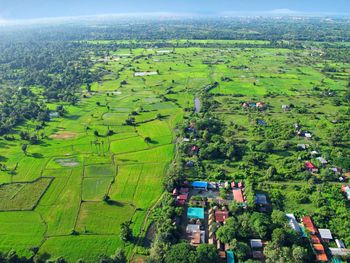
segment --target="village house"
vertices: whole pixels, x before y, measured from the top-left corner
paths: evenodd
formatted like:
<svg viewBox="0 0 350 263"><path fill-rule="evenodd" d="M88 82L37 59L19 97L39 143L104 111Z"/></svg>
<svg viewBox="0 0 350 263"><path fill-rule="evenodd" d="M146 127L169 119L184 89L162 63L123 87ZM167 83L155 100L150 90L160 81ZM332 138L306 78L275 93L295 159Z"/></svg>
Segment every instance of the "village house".
<svg viewBox="0 0 350 263"><path fill-rule="evenodd" d="M311 234L315 234L319 232L318 231L312 220L310 216L303 216L301 220L304 226Z"/></svg>
<svg viewBox="0 0 350 263"><path fill-rule="evenodd" d="M297 148L304 150L305 150L310 146L307 144L297 144Z"/></svg>
<svg viewBox="0 0 350 263"><path fill-rule="evenodd" d="M186 233L191 245L193 246L197 246L201 244L205 243L205 232L204 230L200 230L200 226L195 224L196 225L188 224L186 228Z"/></svg>
<svg viewBox="0 0 350 263"><path fill-rule="evenodd" d="M285 112L290 110L290 107L287 105L282 105L282 110L285 111Z"/></svg>
<svg viewBox="0 0 350 263"><path fill-rule="evenodd" d="M215 221L219 223L224 223L229 217L229 212L225 210L216 210L215 213Z"/></svg>
<svg viewBox="0 0 350 263"><path fill-rule="evenodd" d="M292 229L298 233L301 233L301 229L294 215L295 214L286 214L286 216L288 220L289 225Z"/></svg>
<svg viewBox="0 0 350 263"><path fill-rule="evenodd" d="M208 183L203 181L193 181L195 182L191 182L193 183L191 184L194 189L205 190L209 189L208 188Z"/></svg>
<svg viewBox="0 0 350 263"><path fill-rule="evenodd" d="M184 206L185 205L188 198L188 193L184 194L181 194L176 197L176 205L180 206Z"/></svg>
<svg viewBox="0 0 350 263"><path fill-rule="evenodd" d="M263 110L267 108L267 105L263 102L258 102L254 103L254 102L252 103L248 102L244 102L242 105L243 108L246 109L251 108L255 108L259 110Z"/></svg>
<svg viewBox="0 0 350 263"><path fill-rule="evenodd" d="M350 200L350 186L347 186L343 185L341 189L344 194L345 192L345 194L347 198L347 200Z"/></svg>
<svg viewBox="0 0 350 263"><path fill-rule="evenodd" d="M333 241L333 237L330 230L328 229L318 229L319 231L320 236L323 242L327 242L327 243L331 241L332 239Z"/></svg>
<svg viewBox="0 0 350 263"><path fill-rule="evenodd" d="M343 242L344 241L338 240L340 239L335 239L335 241L337 245L337 247L342 249L346 248Z"/></svg>
<svg viewBox="0 0 350 263"><path fill-rule="evenodd" d="M321 244L321 240L319 236L320 235L319 231L315 225L314 224L311 217L309 216L304 216L301 220L303 224L306 229L310 234L310 241L316 256L316 260L320 262L326 262L328 261L328 257L325 250L323 245ZM329 237L328 232L324 230L325 237Z"/></svg>
<svg viewBox="0 0 350 263"><path fill-rule="evenodd" d="M314 150L310 152L311 156L314 156L319 154L318 151Z"/></svg>
<svg viewBox="0 0 350 263"><path fill-rule="evenodd" d="M316 159L323 165L327 164L328 163L326 159L322 157L317 157Z"/></svg>
<svg viewBox="0 0 350 263"><path fill-rule="evenodd" d="M260 260L264 258L263 249L263 243L261 239L251 239L250 241L250 245L252 252L252 257L255 259L260 259Z"/></svg>
<svg viewBox="0 0 350 263"><path fill-rule="evenodd" d="M326 253L323 245L321 244L313 244L313 248L315 252L316 256L316 260L320 262L328 262L328 257Z"/></svg>
<svg viewBox="0 0 350 263"><path fill-rule="evenodd" d="M194 145L191 147L191 153L194 154L198 154L200 148L198 146Z"/></svg>
<svg viewBox="0 0 350 263"><path fill-rule="evenodd" d="M310 161L306 161L305 164L305 169L311 172L318 172L318 168L311 163Z"/></svg>
<svg viewBox="0 0 350 263"><path fill-rule="evenodd" d="M336 175L341 175L341 168L336 167L332 167L328 169L331 171Z"/></svg>

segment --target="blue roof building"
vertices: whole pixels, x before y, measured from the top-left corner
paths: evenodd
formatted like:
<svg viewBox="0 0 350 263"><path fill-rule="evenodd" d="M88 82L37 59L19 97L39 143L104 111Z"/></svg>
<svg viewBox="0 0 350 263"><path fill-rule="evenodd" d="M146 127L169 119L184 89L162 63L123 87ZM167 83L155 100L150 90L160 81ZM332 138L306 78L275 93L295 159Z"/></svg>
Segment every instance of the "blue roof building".
<svg viewBox="0 0 350 263"><path fill-rule="evenodd" d="M227 252L226 250L227 259L227 263L233 263L235 262L234 255L233 251L229 250Z"/></svg>
<svg viewBox="0 0 350 263"><path fill-rule="evenodd" d="M189 207L187 211L187 217L189 218L200 219L204 219L204 208L193 207Z"/></svg>
<svg viewBox="0 0 350 263"><path fill-rule="evenodd" d="M207 189L208 187L208 183L203 181L196 181L192 182L192 187L200 189Z"/></svg>

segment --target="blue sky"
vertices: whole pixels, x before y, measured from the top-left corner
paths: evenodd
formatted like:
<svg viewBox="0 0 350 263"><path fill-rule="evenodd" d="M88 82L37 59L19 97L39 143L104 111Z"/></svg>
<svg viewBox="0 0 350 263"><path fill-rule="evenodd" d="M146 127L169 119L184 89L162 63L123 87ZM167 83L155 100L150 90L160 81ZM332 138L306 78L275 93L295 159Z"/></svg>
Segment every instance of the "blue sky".
<svg viewBox="0 0 350 263"><path fill-rule="evenodd" d="M57 17L88 16L105 14L146 13L154 13L163 12L179 14L194 14L209 15L236 14L241 15L262 13L263 14L276 13L288 13L323 14L350 14L350 0L171 0L73 0L0 0L0 19L5 20L31 19Z"/></svg>

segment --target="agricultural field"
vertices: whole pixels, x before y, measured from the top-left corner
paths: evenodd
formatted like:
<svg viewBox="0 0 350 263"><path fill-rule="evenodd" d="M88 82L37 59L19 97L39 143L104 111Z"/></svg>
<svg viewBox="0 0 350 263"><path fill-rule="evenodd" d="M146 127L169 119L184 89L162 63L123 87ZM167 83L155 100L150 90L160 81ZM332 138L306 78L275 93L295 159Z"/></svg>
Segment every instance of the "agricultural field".
<svg viewBox="0 0 350 263"><path fill-rule="evenodd" d="M307 143L310 148L317 148L330 157L334 150L349 146L349 142L334 146L328 144L331 132L338 123L350 121L344 118L349 106L337 99L345 94L350 74L350 64L325 60L317 50L261 47L267 41L193 41L193 47L119 49L110 52L107 58L95 55L92 71L104 69L106 73L100 81L93 82L89 91L82 85L79 103L75 105L63 104L65 114L51 119L43 129L40 144L29 145L25 152L21 150L22 140L19 134L24 130L35 133L36 122L28 122L17 127L13 133L14 140L0 140L1 154L7 169L0 172L0 251L15 250L21 256L31 257L36 249L38 257L54 259L61 256L72 263L82 258L86 262L96 262L101 255L111 255L119 248L124 248L129 256L134 256L135 242L124 243L120 238L121 224L130 220L133 235L136 241L143 226L149 223L147 213L156 204L164 192L163 179L168 167L175 157L178 131L178 126L200 115L193 115L194 99L205 92L215 104L211 112L225 124L231 140L238 142L238 147L246 143L252 150L264 141L274 142L275 150L264 159L265 165L261 170L247 168L248 158L232 158L228 161L223 158L202 158L199 170L188 170L184 176L191 180L200 179L219 180L222 173L229 179L245 179L248 174L254 174L257 182L274 181L276 185L261 185L259 190L266 191L280 187L290 180L310 180L303 172L294 169L290 163L296 164L303 153L296 148L298 144ZM291 193L298 190L293 185L286 185L289 194L284 198L285 209L296 210L300 208ZM295 123L299 123L305 130L310 131L315 139L308 141L298 136L289 137ZM260 101L268 105L268 110L258 111L242 108L242 103ZM266 177L266 170L273 165L282 178ZM303 211L313 212L312 204L308 203L302 206ZM111 41L99 40L90 44L108 45ZM53 113L59 104L50 102L48 106ZM286 129L286 136L275 134L282 127ZM198 162L198 156L186 156L185 161L192 160ZM337 73L326 71L329 65L337 69ZM249 44L249 48L234 47L238 44ZM283 111L282 104L291 107L291 111ZM206 44L216 45L220 47L199 47ZM179 39L178 44L186 41Z"/></svg>

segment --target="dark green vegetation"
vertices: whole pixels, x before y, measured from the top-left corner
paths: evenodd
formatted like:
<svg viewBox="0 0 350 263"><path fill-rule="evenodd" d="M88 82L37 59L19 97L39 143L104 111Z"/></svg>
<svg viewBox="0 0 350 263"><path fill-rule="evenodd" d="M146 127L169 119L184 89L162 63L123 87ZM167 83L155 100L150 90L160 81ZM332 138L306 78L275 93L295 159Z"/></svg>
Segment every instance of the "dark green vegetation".
<svg viewBox="0 0 350 263"><path fill-rule="evenodd" d="M310 258L308 247L287 228L280 211L302 215L310 213L319 227L328 227L349 246L349 207L340 191L339 175L330 172L329 167L340 167L344 172L350 169L349 100L349 23L343 20L326 23L318 20L288 21L263 20L258 26L254 20L236 22L220 20L205 25L203 21L147 23L153 29L151 34L142 25L134 25L134 31L109 25L99 28L80 26L64 28L66 34L57 36L57 28L45 27L40 34L34 28L23 34L2 30L3 41L0 45L0 130L0 184L0 250L7 254L12 249L19 255L38 260L64 258L70 263L82 258L86 262L95 262L100 258L122 262L125 255L136 258L138 254L149 255L154 262L174 262L175 257L184 258L183 262L215 262L217 255L213 247L204 245L194 249L185 244L173 245L179 241L180 233L172 221L184 211L174 207L173 198L166 193L162 196L163 184L168 191L185 179L201 179L210 181L245 180L247 187L249 208L246 212L232 204L229 209L235 214L218 236L233 246L239 259L247 260L248 238L259 237L271 241L265 252L271 263L285 256L291 262L303 262ZM256 192L266 192L273 206L273 212L264 214L254 211L253 198ZM150 250L144 243L147 228L152 223L155 231ZM319 174L311 174L303 169L305 161L311 161L320 168ZM313 135L309 141L296 134L295 123ZM260 110L242 107L244 102L264 102L265 106ZM190 152L193 142L183 142L184 137L194 139L200 150L198 155ZM329 162L325 165L319 164L316 156L309 155L314 149ZM201 100L200 113L193 113L195 96ZM192 123L196 133L189 133L186 129ZM301 149L297 144L309 144L306 150ZM187 23L195 24L190 34ZM192 169L184 164L193 160ZM178 149L174 156L174 141ZM168 165L174 159L173 165L168 169ZM289 110L281 109L286 104ZM161 31L165 24L167 31Z"/></svg>

